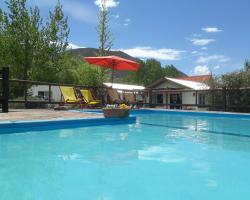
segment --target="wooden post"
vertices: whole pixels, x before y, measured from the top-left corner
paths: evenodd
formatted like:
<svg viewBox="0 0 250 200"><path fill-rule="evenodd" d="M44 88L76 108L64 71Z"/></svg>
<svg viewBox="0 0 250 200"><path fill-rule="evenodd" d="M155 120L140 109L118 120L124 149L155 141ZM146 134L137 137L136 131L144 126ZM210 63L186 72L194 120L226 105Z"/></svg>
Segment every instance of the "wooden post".
<svg viewBox="0 0 250 200"><path fill-rule="evenodd" d="M151 109L152 103L152 90L150 89L148 93L149 97L149 106Z"/></svg>
<svg viewBox="0 0 250 200"><path fill-rule="evenodd" d="M9 109L8 105L9 95L9 69L8 67L4 67L2 70L2 74L3 82L2 81L3 89L3 93L2 98L3 96L2 108L2 112L7 113L8 113Z"/></svg>
<svg viewBox="0 0 250 200"><path fill-rule="evenodd" d="M166 109L168 109L168 92L165 93L166 99L165 103L166 101Z"/></svg>
<svg viewBox="0 0 250 200"><path fill-rule="evenodd" d="M195 102L197 108L198 110L198 102L197 95L198 97L197 93L198 93L196 90L195 95L195 99L196 97Z"/></svg>
<svg viewBox="0 0 250 200"><path fill-rule="evenodd" d="M223 87L222 91L223 105L223 110L226 111L227 111L227 104L226 91L226 87Z"/></svg>
<svg viewBox="0 0 250 200"><path fill-rule="evenodd" d="M49 84L49 103L51 103L51 84Z"/></svg>

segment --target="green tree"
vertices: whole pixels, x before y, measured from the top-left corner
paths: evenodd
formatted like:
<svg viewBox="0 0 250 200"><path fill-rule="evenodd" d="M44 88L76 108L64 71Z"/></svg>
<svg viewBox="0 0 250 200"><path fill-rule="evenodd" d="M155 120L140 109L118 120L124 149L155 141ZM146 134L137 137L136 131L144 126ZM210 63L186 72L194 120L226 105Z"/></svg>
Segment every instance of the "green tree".
<svg viewBox="0 0 250 200"><path fill-rule="evenodd" d="M147 86L160 79L166 76L175 78L178 77L184 76L186 75L177 69L172 65L168 65L163 68L162 67L160 62L154 59L149 59L145 61L141 61L141 65L140 69L136 72L129 72L129 74L121 81L124 83L138 84Z"/></svg>
<svg viewBox="0 0 250 200"><path fill-rule="evenodd" d="M233 107L229 110L232 111L249 112L249 109L246 107L250 105L250 91L248 90L243 89L249 87L250 87L250 77L249 62L246 62L243 69L235 72L224 74L220 76L214 78L212 82L210 82L210 86L212 89L217 88L224 88L227 90L226 95L227 106L242 106L242 108L233 108ZM219 105L223 103L222 96L223 96L221 91L217 92L213 91L209 93L212 98L211 103Z"/></svg>
<svg viewBox="0 0 250 200"><path fill-rule="evenodd" d="M250 60L246 60L244 66L245 71L250 71Z"/></svg>
<svg viewBox="0 0 250 200"><path fill-rule="evenodd" d="M97 29L99 41L99 56L104 56L108 55L113 45L113 40L109 25L110 21L110 14L107 5L107 0L102 0L100 9L98 15L98 22ZM109 74L110 70L108 69L103 68L99 68L98 71L99 76L100 74L100 78L104 83L104 81L106 78L107 74Z"/></svg>
<svg viewBox="0 0 250 200"><path fill-rule="evenodd" d="M110 15L109 11L107 7L107 0L102 0L101 6L98 15L98 22L97 29L99 40L99 54L100 56L104 56L108 54L113 45L112 33L111 33L109 25L110 19L109 15Z"/></svg>
<svg viewBox="0 0 250 200"><path fill-rule="evenodd" d="M178 70L175 66L171 65L166 65L163 69L165 77L166 76L172 78L176 78L184 76L186 76L185 74Z"/></svg>
<svg viewBox="0 0 250 200"><path fill-rule="evenodd" d="M7 37L6 37L7 35L5 29L5 25L7 21L7 17L6 13L4 13L0 8L0 50L1 48L0 53L0 66L6 65L7 64L6 61L10 59L8 59L8 54L6 53L7 51Z"/></svg>
<svg viewBox="0 0 250 200"><path fill-rule="evenodd" d="M26 0L10 0L6 2L9 11L6 13L0 9L0 48L5 50L0 53L2 63L9 66L11 70L11 76L15 78L56 81L56 74L62 69L59 63L61 59L63 59L66 48L68 44L67 39L68 39L69 31L67 20L64 16L60 2L56 6L54 11L50 13L48 23L43 23L43 20L40 16L40 11L38 7L33 7L27 8L26 4Z"/></svg>
<svg viewBox="0 0 250 200"><path fill-rule="evenodd" d="M82 85L89 86L98 86L102 85L102 81L100 78L97 68L92 66L86 62L81 61L83 60L76 57L72 56L70 52L67 52L64 58L61 62L62 67L63 65L63 70L58 73L58 77L61 79L57 82L65 83Z"/></svg>
<svg viewBox="0 0 250 200"><path fill-rule="evenodd" d="M37 60L37 62L34 66L32 76L33 74L33 79L41 81L51 81L56 82L60 81L60 76L59 78L58 73L64 70L64 64L65 58L69 58L69 54L66 52L68 44L69 29L68 24L68 18L64 16L62 6L59 1L54 10L54 11L49 13L49 21L41 32L42 37L41 38L39 49L41 49L40 60Z"/></svg>
<svg viewBox="0 0 250 200"><path fill-rule="evenodd" d="M36 48L39 35L39 31L41 23L41 20L38 7L27 9L26 6L26 0L10 0L6 2L9 9L8 15L2 11L1 11L5 17L2 25L2 31L4 36L4 40L3 40L5 48L5 52L3 56L5 64L9 65L11 70L11 74L16 77L19 78L27 79L29 71L31 68L33 60L35 60L37 50Z"/></svg>

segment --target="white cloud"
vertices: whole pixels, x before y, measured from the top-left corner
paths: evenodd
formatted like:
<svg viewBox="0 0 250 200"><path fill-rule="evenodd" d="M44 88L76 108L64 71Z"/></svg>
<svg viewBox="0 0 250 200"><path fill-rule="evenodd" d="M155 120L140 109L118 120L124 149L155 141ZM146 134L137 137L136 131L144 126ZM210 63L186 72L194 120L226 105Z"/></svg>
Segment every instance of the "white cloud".
<svg viewBox="0 0 250 200"><path fill-rule="evenodd" d="M131 22L131 19L129 18L127 18L123 21L127 22Z"/></svg>
<svg viewBox="0 0 250 200"><path fill-rule="evenodd" d="M216 70L221 68L219 67L221 66L217 65L216 66L215 65L213 69Z"/></svg>
<svg viewBox="0 0 250 200"><path fill-rule="evenodd" d="M206 75L211 74L211 73L209 69L206 65L199 65L195 67L194 72L195 75Z"/></svg>
<svg viewBox="0 0 250 200"><path fill-rule="evenodd" d="M72 43L69 43L68 47L67 45L67 49L73 49L84 48L86 47L80 46Z"/></svg>
<svg viewBox="0 0 250 200"><path fill-rule="evenodd" d="M128 49L124 49L120 50L123 51L128 54L135 57L144 58L153 58L163 60L180 60L181 58L181 54L185 52L185 51L178 50L172 49L168 49L164 48L160 49L155 49L151 47L136 47L134 48Z"/></svg>
<svg viewBox="0 0 250 200"><path fill-rule="evenodd" d="M221 30L216 27L204 27L206 28L202 28L202 30L208 33L212 33L221 32L224 30Z"/></svg>
<svg viewBox="0 0 250 200"><path fill-rule="evenodd" d="M231 59L227 57L226 57L223 55L213 55L209 56L202 56L198 58L197 63L208 63L212 61L221 62L227 62Z"/></svg>
<svg viewBox="0 0 250 200"><path fill-rule="evenodd" d="M203 50L207 50L209 48L205 47L200 48Z"/></svg>
<svg viewBox="0 0 250 200"><path fill-rule="evenodd" d="M119 2L115 0L95 0L95 5L100 6L98 7L102 8L102 4L103 6L104 2L107 8L117 7L119 4Z"/></svg>
<svg viewBox="0 0 250 200"><path fill-rule="evenodd" d="M203 39L193 38L195 39L191 39L191 43L192 41L193 45L200 46L204 46L210 44L211 42L215 42L215 40L213 39Z"/></svg>
<svg viewBox="0 0 250 200"><path fill-rule="evenodd" d="M117 15L111 15L116 19L118 19L120 17L117 13Z"/></svg>
<svg viewBox="0 0 250 200"><path fill-rule="evenodd" d="M125 20L124 18L124 24L122 25L127 26L130 24L131 20L130 18L126 18Z"/></svg>

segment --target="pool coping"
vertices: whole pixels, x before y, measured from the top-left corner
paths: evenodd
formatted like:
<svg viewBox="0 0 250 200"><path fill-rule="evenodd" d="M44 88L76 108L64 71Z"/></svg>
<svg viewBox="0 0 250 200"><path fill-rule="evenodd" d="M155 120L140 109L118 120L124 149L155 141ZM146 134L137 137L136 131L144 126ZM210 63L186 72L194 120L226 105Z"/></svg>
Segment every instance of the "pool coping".
<svg viewBox="0 0 250 200"><path fill-rule="evenodd" d="M119 118L90 117L86 118L71 118L65 119L61 118L42 120L38 120L16 121L4 121L0 122L0 134L4 133L19 132L22 130L25 131L37 130L48 129L61 129L71 127L69 128L84 127L92 126L105 125L126 124L134 123L136 122L136 118L135 116L131 116L125 119Z"/></svg>

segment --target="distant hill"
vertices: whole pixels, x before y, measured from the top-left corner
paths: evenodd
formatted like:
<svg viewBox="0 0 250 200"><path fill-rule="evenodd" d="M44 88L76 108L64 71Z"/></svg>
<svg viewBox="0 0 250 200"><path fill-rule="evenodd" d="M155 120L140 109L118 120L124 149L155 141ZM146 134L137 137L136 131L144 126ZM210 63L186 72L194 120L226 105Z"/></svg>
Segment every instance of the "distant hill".
<svg viewBox="0 0 250 200"><path fill-rule="evenodd" d="M99 52L99 49L93 48L81 48L77 49L73 49L69 50L69 51L73 52L71 53L77 57L82 58L87 57L98 56ZM122 58L132 60L136 62L140 62L140 59L133 57L121 51L111 51L107 54L110 55L112 55L122 57ZM114 80L120 79L128 75L128 71L116 71L114 74Z"/></svg>
<svg viewBox="0 0 250 200"><path fill-rule="evenodd" d="M77 48L79 49L74 49L68 50L75 56L82 59L85 57L98 56L99 52L99 49L93 48ZM113 55L121 57L127 59L132 60L136 62L139 62L142 61L138 58L133 57L121 51L111 51L107 54L109 55ZM128 71L116 71L114 75L114 80L119 82L119 79L121 79L127 76L128 75ZM187 75L179 70L173 66L171 66L171 72L174 71L176 72L174 73L180 74L179 77L183 77L187 76ZM171 76L171 73L168 74Z"/></svg>
<svg viewBox="0 0 250 200"><path fill-rule="evenodd" d="M78 49L74 49L70 50L73 54L74 55L78 57L83 57L81 58L85 57L98 56L99 52L99 49L93 48L80 48ZM123 58L128 59L135 61L140 61L140 59L133 57L121 51L111 51L107 54L109 55L113 55L118 56Z"/></svg>

